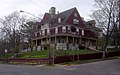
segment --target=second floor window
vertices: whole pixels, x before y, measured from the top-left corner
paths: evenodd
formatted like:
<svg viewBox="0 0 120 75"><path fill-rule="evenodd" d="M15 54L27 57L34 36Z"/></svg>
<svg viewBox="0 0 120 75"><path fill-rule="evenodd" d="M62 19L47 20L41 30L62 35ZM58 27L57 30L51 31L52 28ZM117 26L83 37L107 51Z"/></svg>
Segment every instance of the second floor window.
<svg viewBox="0 0 120 75"><path fill-rule="evenodd" d="M66 32L66 26L62 26L62 31L63 33Z"/></svg>
<svg viewBox="0 0 120 75"><path fill-rule="evenodd" d="M41 31L39 33L41 36Z"/></svg>
<svg viewBox="0 0 120 75"><path fill-rule="evenodd" d="M40 33L38 31L37 36L38 38L40 34Z"/></svg>
<svg viewBox="0 0 120 75"><path fill-rule="evenodd" d="M77 27L76 31L79 33L79 29Z"/></svg>
<svg viewBox="0 0 120 75"><path fill-rule="evenodd" d="M49 28L48 30L47 28L47 34L51 33L50 32Z"/></svg>
<svg viewBox="0 0 120 75"><path fill-rule="evenodd" d="M42 30L42 34L44 37L45 34L45 30Z"/></svg>
<svg viewBox="0 0 120 75"><path fill-rule="evenodd" d="M68 33L72 32L71 31L71 27L68 27Z"/></svg>
<svg viewBox="0 0 120 75"><path fill-rule="evenodd" d="M56 27L55 29L55 33L58 33L58 28Z"/></svg>
<svg viewBox="0 0 120 75"><path fill-rule="evenodd" d="M82 34L84 37L84 30L82 28Z"/></svg>

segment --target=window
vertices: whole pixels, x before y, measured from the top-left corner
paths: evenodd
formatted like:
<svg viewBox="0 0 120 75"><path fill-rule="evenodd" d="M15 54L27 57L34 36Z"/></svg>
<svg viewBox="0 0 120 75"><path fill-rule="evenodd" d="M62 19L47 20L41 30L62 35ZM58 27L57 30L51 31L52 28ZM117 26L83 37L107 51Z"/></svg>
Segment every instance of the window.
<svg viewBox="0 0 120 75"><path fill-rule="evenodd" d="M62 26L62 31L63 33L66 32L66 26Z"/></svg>
<svg viewBox="0 0 120 75"><path fill-rule="evenodd" d="M61 21L61 18L58 18L58 23L62 22Z"/></svg>
<svg viewBox="0 0 120 75"><path fill-rule="evenodd" d="M77 17L78 16L77 13L74 13L74 16Z"/></svg>
<svg viewBox="0 0 120 75"><path fill-rule="evenodd" d="M37 33L35 33L35 38L37 35Z"/></svg>
<svg viewBox="0 0 120 75"><path fill-rule="evenodd" d="M58 33L58 28L56 27L55 29L55 33Z"/></svg>
<svg viewBox="0 0 120 75"><path fill-rule="evenodd" d="M47 34L51 33L50 32L49 28L48 30L47 28Z"/></svg>
<svg viewBox="0 0 120 75"><path fill-rule="evenodd" d="M37 37L39 37L39 31L37 34Z"/></svg>
<svg viewBox="0 0 120 75"><path fill-rule="evenodd" d="M37 27L37 31L38 30L42 27L38 25Z"/></svg>
<svg viewBox="0 0 120 75"><path fill-rule="evenodd" d="M71 28L69 26L68 29L68 33L71 32Z"/></svg>
<svg viewBox="0 0 120 75"><path fill-rule="evenodd" d="M42 35L45 35L45 30L42 30Z"/></svg>
<svg viewBox="0 0 120 75"><path fill-rule="evenodd" d="M39 33L41 36L41 31Z"/></svg>
<svg viewBox="0 0 120 75"><path fill-rule="evenodd" d="M103 35L102 31L101 33L100 31L98 34L98 37L102 37Z"/></svg>
<svg viewBox="0 0 120 75"><path fill-rule="evenodd" d="M80 24L79 23L79 20L75 19L73 19L73 23L76 25Z"/></svg>
<svg viewBox="0 0 120 75"><path fill-rule="evenodd" d="M84 30L82 28L82 35L84 35Z"/></svg>
<svg viewBox="0 0 120 75"><path fill-rule="evenodd" d="M76 28L76 31L79 32L79 30L80 29Z"/></svg>

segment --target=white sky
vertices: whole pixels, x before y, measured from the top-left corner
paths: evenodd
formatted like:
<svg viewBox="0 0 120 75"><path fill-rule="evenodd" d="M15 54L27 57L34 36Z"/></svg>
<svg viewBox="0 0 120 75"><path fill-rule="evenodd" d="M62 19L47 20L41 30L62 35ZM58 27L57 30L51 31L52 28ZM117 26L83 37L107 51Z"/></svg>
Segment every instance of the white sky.
<svg viewBox="0 0 120 75"><path fill-rule="evenodd" d="M56 11L57 11L61 12L71 8L75 7L79 10L78 11L83 18L84 16L84 19L90 19L89 15L91 12L92 8L94 4L94 0L0 0L0 18L1 18L8 15L13 12L15 11L19 11L22 10L30 13L35 15L36 16L40 16L40 14L44 14L45 12L49 12L49 9L52 7L56 7ZM26 15L28 15L27 13Z"/></svg>

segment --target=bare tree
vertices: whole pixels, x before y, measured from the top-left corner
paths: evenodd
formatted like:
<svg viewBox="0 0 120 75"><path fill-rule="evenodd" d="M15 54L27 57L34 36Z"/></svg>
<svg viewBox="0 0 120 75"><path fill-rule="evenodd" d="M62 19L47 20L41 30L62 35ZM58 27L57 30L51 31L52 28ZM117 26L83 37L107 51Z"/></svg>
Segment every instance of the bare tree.
<svg viewBox="0 0 120 75"><path fill-rule="evenodd" d="M9 45L11 48L12 49L13 49L15 53L17 53L19 49L19 47L21 40L21 34L20 27L25 21L24 17L21 18L18 12L15 12L11 14L7 16L6 16L2 19L0 20L1 26L2 24L1 29L1 33L3 33L3 35L6 39L7 37L8 42L9 40Z"/></svg>
<svg viewBox="0 0 120 75"><path fill-rule="evenodd" d="M94 0L95 2L95 6L96 10L94 10L91 16L92 18L96 20L98 27L102 29L104 33L105 38L104 42L105 41L104 47L103 50L106 51L107 51L107 46L109 42L109 40L112 35L111 34L113 33L113 29L117 26L118 26L118 9L119 11L118 7L117 2L118 4L118 0Z"/></svg>
<svg viewBox="0 0 120 75"><path fill-rule="evenodd" d="M33 27L35 24L36 23L32 21L28 21L30 22L27 22L22 25L21 26L21 30L23 35L25 39L28 43L30 48L31 48L31 52L33 48L32 40L33 36Z"/></svg>

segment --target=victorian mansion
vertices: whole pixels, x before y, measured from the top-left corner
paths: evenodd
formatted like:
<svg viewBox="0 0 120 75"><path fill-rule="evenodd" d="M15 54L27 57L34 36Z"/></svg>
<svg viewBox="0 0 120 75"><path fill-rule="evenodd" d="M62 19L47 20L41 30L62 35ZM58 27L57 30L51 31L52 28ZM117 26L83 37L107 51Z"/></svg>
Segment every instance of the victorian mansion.
<svg viewBox="0 0 120 75"><path fill-rule="evenodd" d="M49 11L49 13L45 13L42 20L40 21L42 22L38 22L33 26L35 26L34 29L34 36L32 40L34 44L32 45L34 45L34 49L40 50L44 50L44 49L48 43L51 46L49 47L53 47L57 50L61 49L65 50L74 49L78 49L81 47L79 46L91 47L95 47L100 45L100 40L99 36L100 38L101 30L99 28L95 27L95 22L94 20L86 22L80 15L76 8L77 7L73 8L72 8L62 12L57 12L56 14L56 9L55 7L51 7Z"/></svg>

